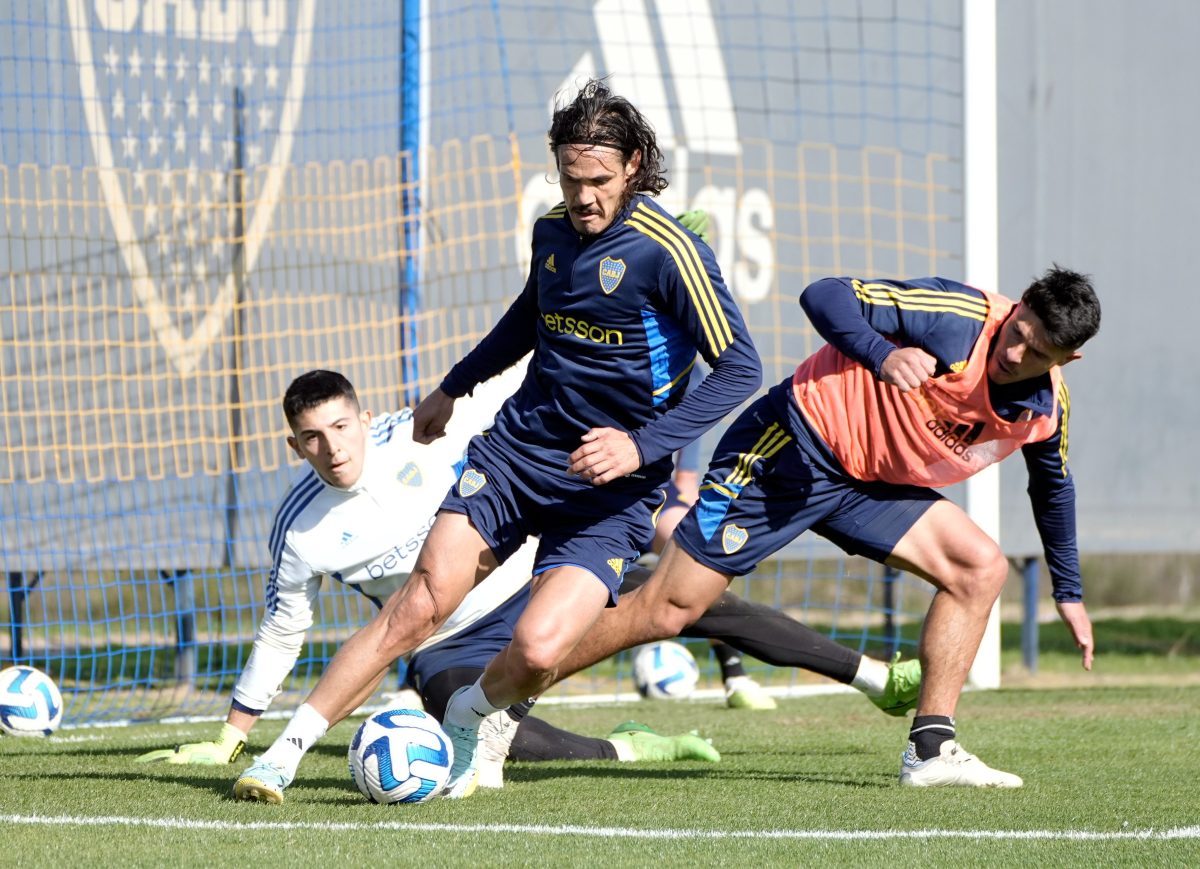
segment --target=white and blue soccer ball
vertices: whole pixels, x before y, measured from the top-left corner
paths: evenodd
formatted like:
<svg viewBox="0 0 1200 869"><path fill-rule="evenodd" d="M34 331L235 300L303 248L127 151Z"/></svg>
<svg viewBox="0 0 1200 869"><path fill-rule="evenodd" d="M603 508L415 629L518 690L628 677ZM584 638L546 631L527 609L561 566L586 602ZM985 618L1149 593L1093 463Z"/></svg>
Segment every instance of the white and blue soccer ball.
<svg viewBox="0 0 1200 869"><path fill-rule="evenodd" d="M46 674L36 668L20 665L0 671L0 730L15 736L47 736L54 732L61 723L63 712L62 697L54 681Z"/></svg>
<svg viewBox="0 0 1200 869"><path fill-rule="evenodd" d="M636 688L641 696L648 699L681 699L692 695L699 679L699 670L696 660L688 649L680 643L671 641L661 641L637 647L633 654L633 676Z"/></svg>
<svg viewBox="0 0 1200 869"><path fill-rule="evenodd" d="M425 802L440 793L448 780L453 760L452 744L437 720L422 710L407 708L391 708L376 713L363 722L351 742L348 752L350 774L359 790L371 802L384 804Z"/></svg>

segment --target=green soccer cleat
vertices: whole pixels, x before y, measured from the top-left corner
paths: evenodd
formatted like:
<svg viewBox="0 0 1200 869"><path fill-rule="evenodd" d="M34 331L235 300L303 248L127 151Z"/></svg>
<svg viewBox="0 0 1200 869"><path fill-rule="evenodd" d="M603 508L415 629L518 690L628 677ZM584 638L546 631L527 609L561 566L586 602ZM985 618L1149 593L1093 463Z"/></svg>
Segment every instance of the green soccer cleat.
<svg viewBox="0 0 1200 869"><path fill-rule="evenodd" d="M888 715L902 717L917 706L922 676L920 661L916 659L900 661L901 652L897 651L888 666L889 673L883 693L868 699Z"/></svg>
<svg viewBox="0 0 1200 869"><path fill-rule="evenodd" d="M618 726L606 738L616 748L620 761L633 761L666 762L692 760L715 763L720 761L720 754L708 741L694 732L673 736L660 735L645 725L630 720Z"/></svg>

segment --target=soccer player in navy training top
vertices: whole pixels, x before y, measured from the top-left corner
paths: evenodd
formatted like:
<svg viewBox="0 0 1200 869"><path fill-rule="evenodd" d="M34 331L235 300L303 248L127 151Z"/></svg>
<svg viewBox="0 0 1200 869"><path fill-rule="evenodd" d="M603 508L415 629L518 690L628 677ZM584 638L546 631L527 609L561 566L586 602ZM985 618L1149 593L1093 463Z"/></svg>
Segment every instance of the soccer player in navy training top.
<svg viewBox="0 0 1200 869"><path fill-rule="evenodd" d="M379 616L345 643L300 711L312 723L306 746L360 705L384 669L431 634L466 595L531 534L540 537L530 602L515 627L512 643L489 664L480 680L452 697L443 723L456 749L447 796L467 796L476 788L475 749L479 720L539 693L556 679L558 666L616 596L626 569L652 542L654 512L661 507L674 451L696 439L755 392L761 381L761 363L710 249L650 198L668 186L653 130L636 108L598 81L589 81L572 102L554 111L549 134L564 200L534 225L531 269L522 293L490 332L414 411L414 438L427 442L441 436L457 399L534 351L527 374L518 392L503 405L490 432L471 440L464 470L446 498L407 583L388 600ZM694 390L687 387L698 352L711 370ZM272 786L285 787L291 777L282 773Z"/></svg>

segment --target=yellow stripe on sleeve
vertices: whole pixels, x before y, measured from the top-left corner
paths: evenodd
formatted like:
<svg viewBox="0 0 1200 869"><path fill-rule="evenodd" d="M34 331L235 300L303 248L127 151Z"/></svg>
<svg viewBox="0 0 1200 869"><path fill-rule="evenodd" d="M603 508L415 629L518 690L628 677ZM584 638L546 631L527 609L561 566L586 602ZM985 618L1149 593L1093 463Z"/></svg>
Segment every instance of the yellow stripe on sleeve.
<svg viewBox="0 0 1200 869"><path fill-rule="evenodd" d="M659 243L670 253L679 271L703 327L713 355L718 357L733 341L732 330L708 274L691 238L678 227L643 204L639 204L628 224Z"/></svg>
<svg viewBox="0 0 1200 869"><path fill-rule="evenodd" d="M904 310L950 313L981 321L985 320L988 312L987 300L964 293L923 289L907 289L881 283L865 283L853 279L852 284L857 299L868 304L891 306Z"/></svg>
<svg viewBox="0 0 1200 869"><path fill-rule="evenodd" d="M702 290L704 299L711 307L718 327L727 347L733 340L732 331L716 291L713 286L703 262L695 246L692 236L670 220L642 204L638 204L639 213L662 228L670 237L674 238L677 245L684 254L698 280L697 286Z"/></svg>
<svg viewBox="0 0 1200 869"><path fill-rule="evenodd" d="M682 260L679 252L675 250L670 240L664 237L657 229L638 221L634 216L627 221L629 225L658 242L670 253L678 268L693 305L696 309L708 343L714 356L719 355L729 343L722 342L720 333L714 327L712 310L702 303L703 296L696 289L693 275Z"/></svg>
<svg viewBox="0 0 1200 869"><path fill-rule="evenodd" d="M1060 380L1058 395L1059 403L1062 409L1062 415L1059 452L1061 460L1063 478L1067 476L1068 470L1067 466L1068 460L1068 426L1070 407L1070 396L1065 380Z"/></svg>

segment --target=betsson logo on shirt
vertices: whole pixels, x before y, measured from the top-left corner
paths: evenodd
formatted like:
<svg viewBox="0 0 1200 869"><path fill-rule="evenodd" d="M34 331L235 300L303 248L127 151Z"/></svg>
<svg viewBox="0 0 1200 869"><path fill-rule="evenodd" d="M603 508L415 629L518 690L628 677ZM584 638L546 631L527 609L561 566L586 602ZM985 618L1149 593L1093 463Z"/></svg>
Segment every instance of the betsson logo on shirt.
<svg viewBox="0 0 1200 869"><path fill-rule="evenodd" d="M613 345L623 345L623 333L619 330L593 325L584 320L554 312L542 314L546 328L555 333L568 335L598 344Z"/></svg>

